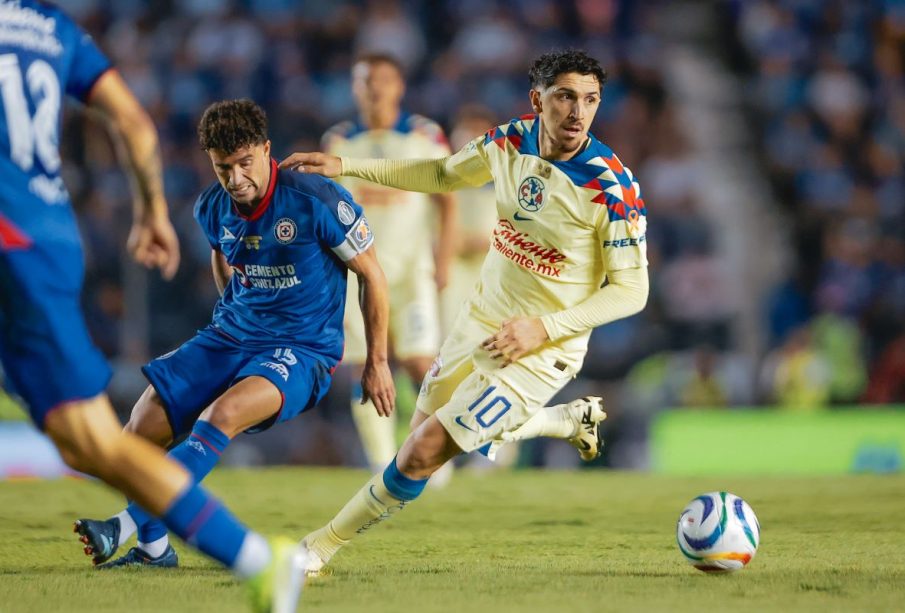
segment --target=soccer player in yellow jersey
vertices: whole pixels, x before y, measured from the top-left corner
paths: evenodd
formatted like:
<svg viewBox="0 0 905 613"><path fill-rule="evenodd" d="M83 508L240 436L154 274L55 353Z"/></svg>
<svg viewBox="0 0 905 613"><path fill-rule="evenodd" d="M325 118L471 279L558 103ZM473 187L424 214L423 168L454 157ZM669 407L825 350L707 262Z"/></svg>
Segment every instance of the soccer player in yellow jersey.
<svg viewBox="0 0 905 613"><path fill-rule="evenodd" d="M452 457L508 439L549 436L571 439L586 459L597 456L597 424L605 417L599 397L551 407L543 406L580 370L592 328L641 311L648 297L645 208L637 181L611 150L588 132L599 105L606 74L596 60L575 50L543 54L531 66L529 98L534 112L491 130L451 156L436 160L361 160L314 153L295 153L282 165L329 176L352 175L403 189L439 192L495 182L498 220L477 289L461 311L422 387L416 419L422 420L381 475L375 475L328 524L305 537L309 574L315 574L349 540L399 511L420 494L432 472Z"/></svg>
<svg viewBox="0 0 905 613"><path fill-rule="evenodd" d="M438 289L445 281L454 246L454 198L449 194L428 195L378 185L353 177L338 177L338 181L351 192L356 202L364 208L375 237L375 243L388 282L390 299L390 337L393 356L415 382L421 382L440 346ZM358 59L352 67L352 88L359 114L358 120L341 122L324 133L323 144L325 152L341 156L391 158L441 158L451 154L445 136L439 125L425 117L404 112L400 106L405 90L403 69L392 56L371 53ZM367 458L373 470L384 468L396 453L395 416L380 416L371 401L362 402L361 388L357 386L351 402L352 414ZM345 317L345 346L343 362L352 368L352 381L359 381L368 356L364 322L358 308L347 307ZM357 305L358 285L354 277L349 279L347 303ZM438 248L435 267L433 244L435 236ZM438 232L432 230L438 220Z"/></svg>

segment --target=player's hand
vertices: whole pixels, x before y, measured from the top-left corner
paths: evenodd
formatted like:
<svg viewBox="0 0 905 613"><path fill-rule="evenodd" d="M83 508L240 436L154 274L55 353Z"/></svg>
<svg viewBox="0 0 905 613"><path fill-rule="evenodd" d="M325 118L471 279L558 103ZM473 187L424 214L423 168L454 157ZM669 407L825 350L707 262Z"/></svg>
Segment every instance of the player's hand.
<svg viewBox="0 0 905 613"><path fill-rule="evenodd" d="M396 392L392 374L387 360L374 362L370 361L366 362L362 376L362 403L372 400L379 415L387 417L391 415L395 407Z"/></svg>
<svg viewBox="0 0 905 613"><path fill-rule="evenodd" d="M501 360L501 368L508 365L541 346L548 339L548 335L540 319L536 317L518 317L505 320L501 323L499 332L484 340L481 347L489 352L492 359Z"/></svg>
<svg viewBox="0 0 905 613"><path fill-rule="evenodd" d="M304 173L317 174L330 178L336 177L342 174L342 164L341 159L337 156L318 152L310 153L304 153L298 152L292 154L279 163L279 169L289 169Z"/></svg>
<svg viewBox="0 0 905 613"><path fill-rule="evenodd" d="M180 252L177 235L167 214L152 214L146 217L137 218L133 223L127 242L127 248L132 257L139 263L148 268L159 268L162 276L165 280L171 280L177 272L180 260Z"/></svg>

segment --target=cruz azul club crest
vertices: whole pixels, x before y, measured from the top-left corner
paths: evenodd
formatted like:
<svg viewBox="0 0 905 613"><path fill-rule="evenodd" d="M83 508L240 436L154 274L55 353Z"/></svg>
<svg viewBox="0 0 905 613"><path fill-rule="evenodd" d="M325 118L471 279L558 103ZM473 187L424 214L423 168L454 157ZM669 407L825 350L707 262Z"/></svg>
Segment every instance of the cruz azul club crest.
<svg viewBox="0 0 905 613"><path fill-rule="evenodd" d="M538 212L544 207L545 201L545 186L542 180L534 176L530 176L523 180L518 189L518 203L523 210L530 212Z"/></svg>
<svg viewBox="0 0 905 613"><path fill-rule="evenodd" d="M297 234L297 227L294 221L288 217L279 219L274 228L274 233L276 240L282 244L289 244L294 240Z"/></svg>

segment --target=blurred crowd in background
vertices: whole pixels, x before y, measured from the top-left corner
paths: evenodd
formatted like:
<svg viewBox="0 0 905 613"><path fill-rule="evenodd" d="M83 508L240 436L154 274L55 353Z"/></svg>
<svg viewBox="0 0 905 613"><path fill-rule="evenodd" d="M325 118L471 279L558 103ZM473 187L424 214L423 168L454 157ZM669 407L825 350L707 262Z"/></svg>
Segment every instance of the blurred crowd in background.
<svg viewBox="0 0 905 613"><path fill-rule="evenodd" d="M721 407L775 404L795 408L905 400L905 11L905 1L749 0L720 3L724 58L745 88L748 115L763 148L764 216L782 216L794 256L786 278L763 307L764 354L747 356L738 350L732 323L739 302L752 299L724 291L728 271L715 247L714 227L697 202L708 183L670 97L663 69L670 24L657 20L660 3L619 0L440 0L432 2L393 0L298 2L291 0L66 0L58 2L98 40L155 120L161 132L167 193L183 248L183 264L175 282L128 278L122 247L130 219L126 184L102 129L73 113L64 132L65 176L81 219L88 260L85 303L91 329L103 350L120 368L136 372L140 360L171 350L207 323L217 295L210 273L209 246L191 217L194 198L214 178L208 159L197 144L195 125L207 103L223 98L252 97L268 111L275 156L318 148L320 136L333 123L356 115L348 75L356 54L378 50L396 56L408 71L407 110L427 115L451 132L464 104L482 104L499 124L529 111L527 69L534 56L556 47L579 47L601 60L610 75L593 131L638 175L649 214L650 303L642 314L596 330L582 375L570 391L606 393L618 433L622 416L677 407ZM129 320L129 301L149 300L148 319ZM329 409L323 417L305 416L307 430L329 429ZM127 411L134 398L125 393L120 408Z"/></svg>
<svg viewBox="0 0 905 613"><path fill-rule="evenodd" d="M793 404L820 405L833 402L901 402L905 396L905 3L900 0L855 1L761 0L735 3L733 37L737 44L736 65L744 74L752 115L762 136L763 156L771 181L790 224L795 263L767 305L768 331L774 350L767 362L787 380L777 388L776 400Z"/></svg>

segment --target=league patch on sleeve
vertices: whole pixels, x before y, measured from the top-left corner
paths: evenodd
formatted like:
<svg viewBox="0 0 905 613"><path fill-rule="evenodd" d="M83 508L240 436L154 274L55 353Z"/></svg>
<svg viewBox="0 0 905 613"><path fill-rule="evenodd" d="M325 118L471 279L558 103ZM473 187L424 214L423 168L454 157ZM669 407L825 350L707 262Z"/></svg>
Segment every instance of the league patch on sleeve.
<svg viewBox="0 0 905 613"><path fill-rule="evenodd" d="M345 238L340 244L332 248L335 254L343 261L347 261L368 249L373 242L374 238L366 219L363 214L354 224L350 230L346 233Z"/></svg>
<svg viewBox="0 0 905 613"><path fill-rule="evenodd" d="M358 251L360 253L367 249L373 241L373 235L367 222L366 218L362 215L357 222L351 229L347 235L348 238Z"/></svg>
<svg viewBox="0 0 905 613"><path fill-rule="evenodd" d="M337 214L339 219L343 224L348 226L355 221L355 213L351 205L343 200L340 200L337 205Z"/></svg>

